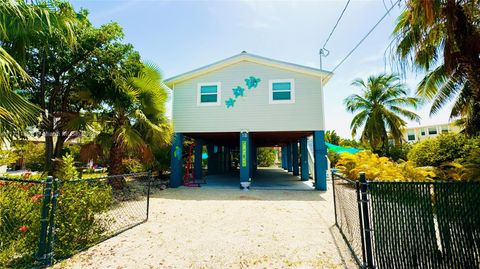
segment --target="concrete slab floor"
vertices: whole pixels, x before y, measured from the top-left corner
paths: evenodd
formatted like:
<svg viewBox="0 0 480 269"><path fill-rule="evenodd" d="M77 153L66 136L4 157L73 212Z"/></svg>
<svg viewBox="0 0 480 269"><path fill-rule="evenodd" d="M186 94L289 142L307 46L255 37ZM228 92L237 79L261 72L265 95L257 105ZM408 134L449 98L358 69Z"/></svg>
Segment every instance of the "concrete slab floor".
<svg viewBox="0 0 480 269"><path fill-rule="evenodd" d="M280 168L267 168L259 167L251 182L251 189L282 190L312 190L314 189L312 180L305 181L301 181L299 176L293 176L291 172L290 173ZM238 171L228 173L215 175L209 175L205 176L207 184L202 184L200 188L239 188L239 175Z"/></svg>

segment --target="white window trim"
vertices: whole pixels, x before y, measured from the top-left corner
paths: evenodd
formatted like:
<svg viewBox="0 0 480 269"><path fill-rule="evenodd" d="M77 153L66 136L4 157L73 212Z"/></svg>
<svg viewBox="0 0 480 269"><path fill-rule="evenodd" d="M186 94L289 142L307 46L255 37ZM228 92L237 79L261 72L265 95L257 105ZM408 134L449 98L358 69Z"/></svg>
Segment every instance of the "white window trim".
<svg viewBox="0 0 480 269"><path fill-rule="evenodd" d="M269 80L269 104L290 104L295 103L295 86L294 79L275 79L273 80ZM273 100L273 83L280 83L282 82L289 82L291 86L290 92L291 94L291 99L289 100Z"/></svg>
<svg viewBox="0 0 480 269"><path fill-rule="evenodd" d="M208 82L204 83L198 83L197 86L197 106L219 106L221 103L221 83L219 82ZM217 102L213 103L214 102L208 103L202 103L201 100L201 87L204 86L217 86Z"/></svg>

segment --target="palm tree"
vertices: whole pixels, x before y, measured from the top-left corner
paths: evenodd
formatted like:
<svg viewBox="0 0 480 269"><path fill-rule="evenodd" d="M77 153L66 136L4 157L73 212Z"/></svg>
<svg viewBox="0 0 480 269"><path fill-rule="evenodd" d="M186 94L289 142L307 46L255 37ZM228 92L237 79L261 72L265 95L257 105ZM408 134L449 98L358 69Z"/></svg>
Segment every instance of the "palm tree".
<svg viewBox="0 0 480 269"><path fill-rule="evenodd" d="M327 130L325 133L325 141L330 143L332 144L339 145L341 141L342 140L340 136L339 137L335 130Z"/></svg>
<svg viewBox="0 0 480 269"><path fill-rule="evenodd" d="M465 132L469 135L480 135L480 26L480 6L478 0L467 1L455 0L408 0L404 12L399 16L397 25L393 32L394 40L396 44L394 54L402 69L410 66L417 70L425 71L426 75L418 86L417 94L421 97L432 102L431 115L435 114L448 102L453 100L454 104L451 114L451 118L461 117L465 128Z"/></svg>
<svg viewBox="0 0 480 269"><path fill-rule="evenodd" d="M421 118L416 114L404 108L409 107L417 108L419 101L416 97L407 97L407 88L405 84L401 83L399 77L394 75L381 74L377 76L371 76L365 81L361 79L357 79L352 82L352 85L359 87L363 93L359 94L354 94L346 98L344 102L348 111L353 113L358 112L352 120L351 124L352 136L356 135L358 130L363 127L361 137L361 141L370 145L374 151L387 148L389 135L394 139L396 144L401 144L402 130L406 124L402 117L412 120L418 120Z"/></svg>
<svg viewBox="0 0 480 269"><path fill-rule="evenodd" d="M57 1L49 0L37 2L32 1L32 4L28 4L24 1L6 0L0 3L0 46L0 140L22 133L27 126L35 124L40 113L38 107L25 100L17 91L22 83L31 83L31 79L27 73L22 67L25 63L25 52L32 40L36 40L44 38L53 32L59 38L63 39L69 44L73 46L75 42L73 34L73 28L76 17L72 15L73 8L68 3L58 3Z"/></svg>
<svg viewBox="0 0 480 269"><path fill-rule="evenodd" d="M135 154L143 161L148 163L153 160L153 150L170 142L171 128L169 121L165 116L166 109L165 104L168 98L167 91L158 68L150 64L144 64L143 68L138 75L125 78L121 76L114 78L115 86L107 95L102 97L103 101L100 106L104 110L98 115L104 131L100 132L94 142L85 145L94 152L99 152L98 146L109 147L109 175L119 175L124 173L123 161L127 154ZM116 189L122 189L125 181L120 177L114 177L110 183ZM83 155L89 155L86 148Z"/></svg>

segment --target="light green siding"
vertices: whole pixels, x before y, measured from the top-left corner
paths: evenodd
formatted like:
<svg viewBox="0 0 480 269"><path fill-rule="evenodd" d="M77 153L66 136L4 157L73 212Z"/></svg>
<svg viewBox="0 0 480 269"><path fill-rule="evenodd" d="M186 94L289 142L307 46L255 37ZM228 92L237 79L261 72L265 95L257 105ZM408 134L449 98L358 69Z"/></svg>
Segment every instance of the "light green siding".
<svg viewBox="0 0 480 269"><path fill-rule="evenodd" d="M195 78L173 85L173 119L175 132L185 133L194 132L238 132L244 129L251 132L260 131L308 131L324 129L323 116L323 95L320 88L320 78L246 61L243 61ZM289 104L269 104L269 80L280 80L282 79L294 79L294 91L295 103ZM219 90L220 96L220 106L197 106L198 83L212 83L220 82L222 86ZM245 89L244 96L238 97L233 107L227 108L224 101L234 97L232 90L238 86L245 87L245 79L251 76L262 79L257 88Z"/></svg>

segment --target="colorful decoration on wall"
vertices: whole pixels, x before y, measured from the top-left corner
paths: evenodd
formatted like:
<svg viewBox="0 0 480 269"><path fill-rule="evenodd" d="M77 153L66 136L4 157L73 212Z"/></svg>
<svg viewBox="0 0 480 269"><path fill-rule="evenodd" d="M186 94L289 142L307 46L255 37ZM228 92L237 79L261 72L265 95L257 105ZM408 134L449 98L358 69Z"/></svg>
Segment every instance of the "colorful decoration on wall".
<svg viewBox="0 0 480 269"><path fill-rule="evenodd" d="M182 153L182 152L179 146L176 146L174 152L174 157L178 159L179 160L181 159Z"/></svg>
<svg viewBox="0 0 480 269"><path fill-rule="evenodd" d="M231 98L229 98L229 99L225 101L227 109L228 108L233 107L236 101L235 99Z"/></svg>
<svg viewBox="0 0 480 269"><path fill-rule="evenodd" d="M230 98L226 100L225 101L226 107L229 108L234 107L237 98L241 96L244 96L245 92L245 88L244 88L240 86L236 86L238 87L232 89L234 96L234 98ZM249 90L253 89L251 88L256 88L261 80L260 78L257 78L253 76L248 77L244 80Z"/></svg>
<svg viewBox="0 0 480 269"><path fill-rule="evenodd" d="M259 85L258 84L261 80L260 78L256 78L252 76L248 77L250 78L245 79L246 84L248 88L248 89L255 88Z"/></svg>
<svg viewBox="0 0 480 269"><path fill-rule="evenodd" d="M245 89L239 86L235 87L237 88L232 89L233 91L233 93L236 99L237 98L240 96L244 96L244 93Z"/></svg>

